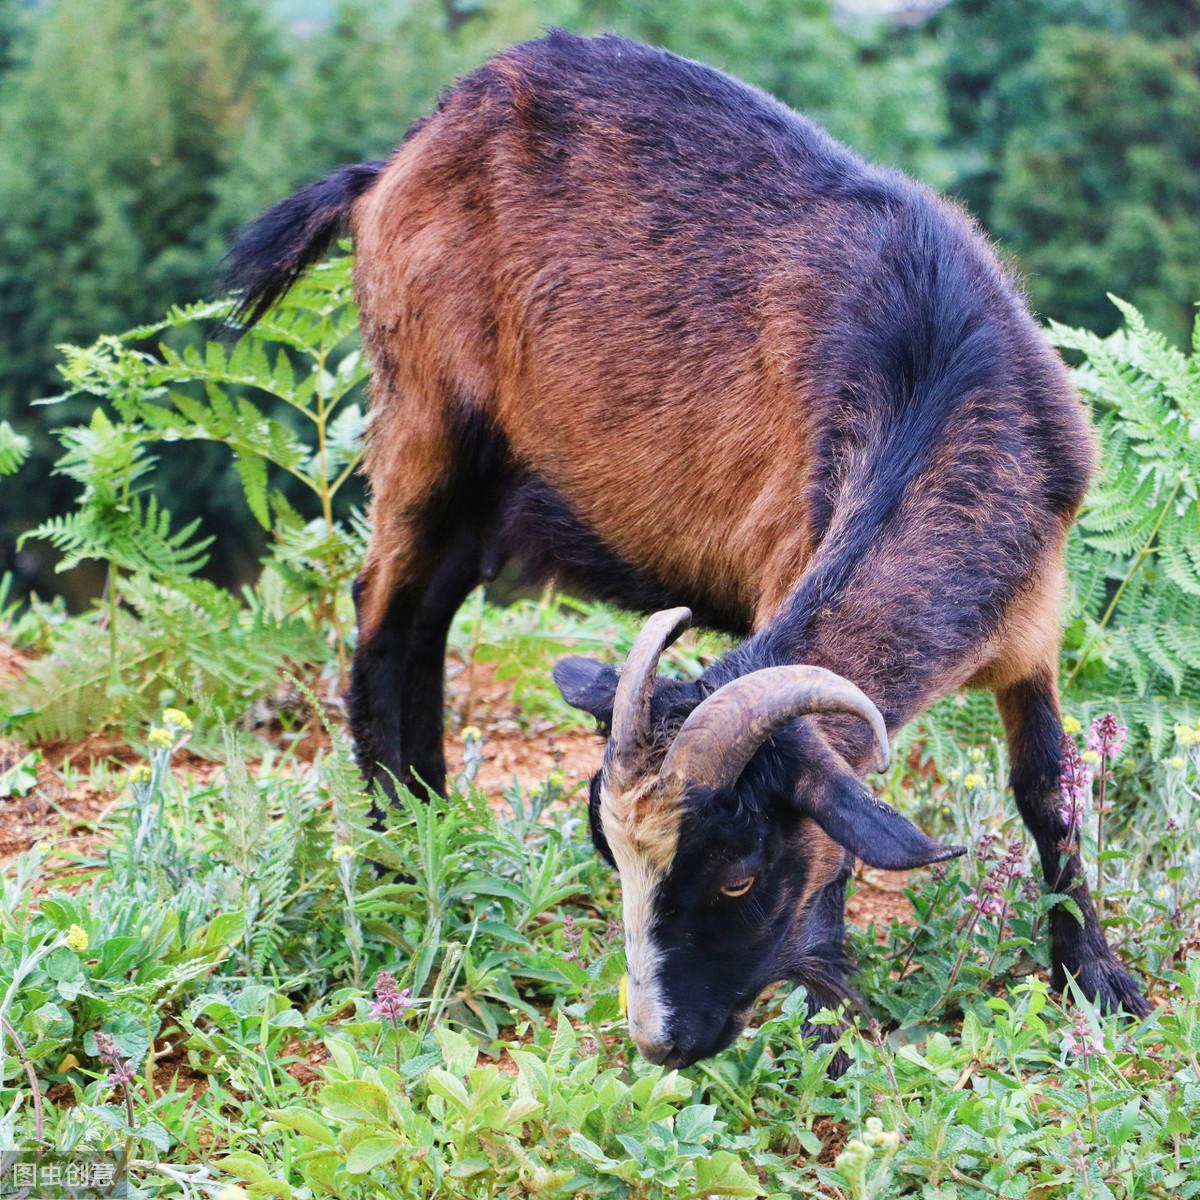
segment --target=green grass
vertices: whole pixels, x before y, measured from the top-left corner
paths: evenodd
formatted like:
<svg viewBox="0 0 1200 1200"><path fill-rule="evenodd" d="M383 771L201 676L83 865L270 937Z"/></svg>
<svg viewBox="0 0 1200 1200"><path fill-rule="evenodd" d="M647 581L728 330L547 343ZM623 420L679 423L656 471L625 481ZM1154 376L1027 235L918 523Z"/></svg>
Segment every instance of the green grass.
<svg viewBox="0 0 1200 1200"><path fill-rule="evenodd" d="M127 1150L138 1195L329 1197L707 1196L954 1197L1186 1197L1200 1193L1200 1160L1191 1131L1200 1117L1200 956L1190 957L1200 860L1195 814L1200 752L1190 744L1164 764L1132 746L1117 769L1104 876L1110 936L1152 985L1159 1007L1141 1024L1101 1017L1085 1003L1066 1008L1044 983L1045 898L1021 876L1005 886L1006 919L978 918L966 899L1020 830L1002 786L1003 753L975 753L934 776L893 774L889 792L935 832L977 843L986 830L998 848L909 880L918 923L851 933L865 1008L831 1046L804 1043L804 991L784 986L761 1004L756 1025L719 1058L678 1073L640 1062L628 1038L617 995L623 966L616 881L589 848L581 799L564 800L554 783L513 791L497 806L472 787L436 804L399 809L382 837L368 828L365 797L341 736L311 765L263 748L224 727L216 780L198 784L179 763L188 732L178 716L139 747L142 758L83 858L43 845L9 866L0 899L0 1005L5 1021L0 1143ZM454 646L519 673L540 719L546 662L565 650L621 645L628 623L600 609L556 603L464 616ZM373 1005L386 971L405 995L390 1016ZM132 1082L112 1086L111 1061L131 1063ZM1085 1034L1097 1053L1073 1055L1064 1039ZM825 1068L839 1050L851 1067L835 1082ZM0 777L15 794L29 783L25 769ZM705 647L682 647L683 668Z"/></svg>

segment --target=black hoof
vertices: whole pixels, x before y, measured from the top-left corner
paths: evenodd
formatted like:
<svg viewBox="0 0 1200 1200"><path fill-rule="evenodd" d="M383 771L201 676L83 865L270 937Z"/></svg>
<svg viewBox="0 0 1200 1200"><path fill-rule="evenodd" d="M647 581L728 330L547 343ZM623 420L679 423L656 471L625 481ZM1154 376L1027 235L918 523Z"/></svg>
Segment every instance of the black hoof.
<svg viewBox="0 0 1200 1200"><path fill-rule="evenodd" d="M1104 1013L1122 1012L1137 1017L1147 1016L1152 1010L1152 1006L1142 993L1140 986L1115 956L1098 956L1082 963L1074 970L1061 964L1054 965L1053 980L1056 988L1065 994L1068 970L1074 978L1080 990Z"/></svg>

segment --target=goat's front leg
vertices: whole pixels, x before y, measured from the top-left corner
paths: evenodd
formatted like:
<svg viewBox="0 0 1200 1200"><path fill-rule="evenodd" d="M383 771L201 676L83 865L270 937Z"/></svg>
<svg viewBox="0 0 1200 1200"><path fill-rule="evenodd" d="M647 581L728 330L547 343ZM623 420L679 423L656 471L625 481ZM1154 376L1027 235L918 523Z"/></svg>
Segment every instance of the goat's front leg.
<svg viewBox="0 0 1200 1200"><path fill-rule="evenodd" d="M1055 669L1048 666L1042 675L997 691L996 699L1007 731L1013 792L1023 820L1036 841L1046 882L1052 892L1070 895L1083 917L1082 925L1074 913L1060 904L1050 911L1052 982L1061 991L1066 985L1068 975L1075 978L1083 992L1107 1011L1122 1010L1140 1016L1151 1010L1139 986L1108 945L1087 886L1079 850L1077 829L1072 829L1064 816L1060 784L1063 733L1054 685Z"/></svg>

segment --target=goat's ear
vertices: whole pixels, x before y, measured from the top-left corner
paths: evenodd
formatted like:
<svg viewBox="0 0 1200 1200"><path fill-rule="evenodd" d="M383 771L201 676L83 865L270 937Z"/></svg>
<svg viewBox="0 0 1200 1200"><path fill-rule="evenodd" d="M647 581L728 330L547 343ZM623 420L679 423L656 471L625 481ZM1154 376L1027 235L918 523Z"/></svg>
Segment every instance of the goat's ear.
<svg viewBox="0 0 1200 1200"><path fill-rule="evenodd" d="M849 771L837 771L811 786L804 786L797 798L803 811L814 819L828 835L868 865L881 869L902 870L925 866L957 857L965 853L965 847L945 846L929 838L909 820L881 800Z"/></svg>
<svg viewBox="0 0 1200 1200"><path fill-rule="evenodd" d="M618 678L616 669L591 658L579 657L569 657L559 661L553 668L553 678L566 702L573 707L589 713L606 726L611 724L614 700Z"/></svg>

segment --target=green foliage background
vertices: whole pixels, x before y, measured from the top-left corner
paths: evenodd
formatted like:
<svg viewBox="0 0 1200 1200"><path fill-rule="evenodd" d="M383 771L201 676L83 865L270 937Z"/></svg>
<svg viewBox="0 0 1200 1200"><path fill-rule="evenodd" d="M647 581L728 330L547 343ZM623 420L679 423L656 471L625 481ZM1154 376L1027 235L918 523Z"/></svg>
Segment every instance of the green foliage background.
<svg viewBox="0 0 1200 1200"><path fill-rule="evenodd" d="M238 225L269 203L339 163L386 155L447 82L497 48L556 24L585 33L613 29L719 65L802 109L868 156L892 163L960 196L1026 272L1035 306L1047 317L1106 333L1118 323L1105 291L1124 296L1177 344L1186 337L1200 264L1200 81L1200 16L1194 6L1136 0L954 0L921 21L867 20L824 0L421 0L369 4L354 0L54 0L36 5L0 0L0 418L29 440L41 476L55 453L49 429L62 419L30 404L58 390L55 347L153 319L168 306L215 294L218 263ZM222 455L202 452L163 459L159 494L181 518L202 516L232 532L205 572L224 583L251 576L264 540L239 499L239 481ZM49 549L15 551L15 535L70 502L64 480L26 492L0 514L0 569L16 565L18 584L63 589L76 607L101 586L96 572L55 577Z"/></svg>

